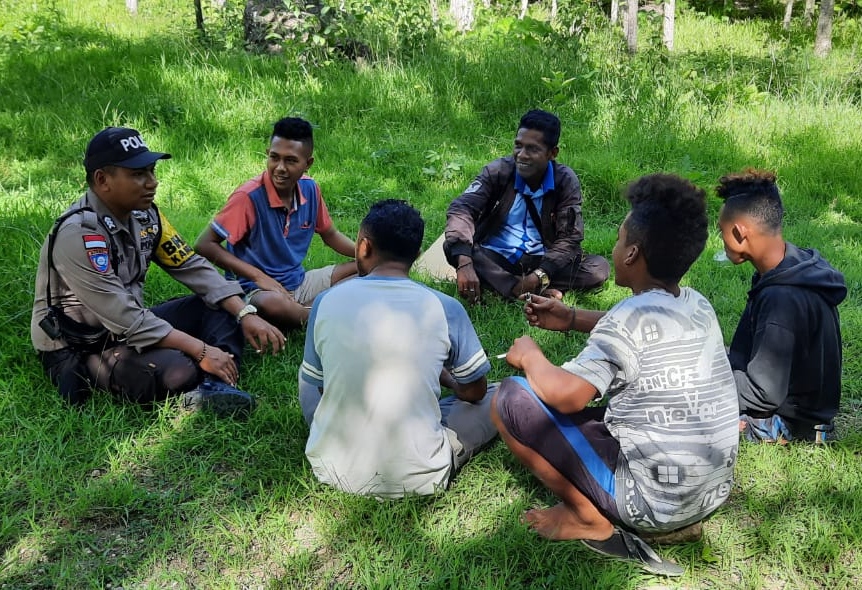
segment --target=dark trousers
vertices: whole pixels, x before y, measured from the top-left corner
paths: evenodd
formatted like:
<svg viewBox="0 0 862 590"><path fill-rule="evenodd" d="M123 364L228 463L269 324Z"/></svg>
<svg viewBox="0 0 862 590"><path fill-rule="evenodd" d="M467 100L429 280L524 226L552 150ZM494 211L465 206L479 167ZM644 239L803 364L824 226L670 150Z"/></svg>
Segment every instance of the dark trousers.
<svg viewBox="0 0 862 590"><path fill-rule="evenodd" d="M512 290L521 278L538 268L543 256L523 255L517 263L513 264L495 251L476 245L472 253L473 267L484 288L490 288L506 298L512 298ZM550 277L550 287L565 292L573 290L586 290L603 285L609 276L610 270L607 260L597 255L584 254L579 258L573 258L569 263Z"/></svg>
<svg viewBox="0 0 862 590"><path fill-rule="evenodd" d="M91 387L107 390L124 400L145 404L164 399L171 394L191 390L199 384L203 374L193 359L177 349L151 347L140 352L120 342L96 354L81 354L68 348L39 354L46 373L59 390L60 395L72 403L84 402ZM241 328L232 315L219 308L212 309L198 296L189 296L170 300L151 308L152 312L169 323L175 328L234 355L234 359L239 363L244 343Z"/></svg>

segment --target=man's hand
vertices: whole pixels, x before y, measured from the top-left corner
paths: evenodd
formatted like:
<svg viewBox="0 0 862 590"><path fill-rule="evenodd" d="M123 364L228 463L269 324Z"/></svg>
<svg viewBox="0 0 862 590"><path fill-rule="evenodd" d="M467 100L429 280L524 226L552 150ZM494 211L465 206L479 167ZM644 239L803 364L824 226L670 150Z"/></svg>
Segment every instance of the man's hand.
<svg viewBox="0 0 862 590"><path fill-rule="evenodd" d="M257 353L263 353L269 347L274 355L280 351L284 346L285 338L282 332L268 322L261 318L255 314L247 314L241 321L241 325L244 336L247 342L254 348Z"/></svg>
<svg viewBox="0 0 862 590"><path fill-rule="evenodd" d="M529 294L519 297L525 301L524 313L528 322L531 326L537 326L548 330L565 331L573 329L574 325L575 309L567 306L558 299L545 297L533 294Z"/></svg>
<svg viewBox="0 0 862 590"><path fill-rule="evenodd" d="M524 359L528 356L535 353L543 355L540 348L531 337L525 335L516 339L508 351L506 357L507 363L517 369L524 369Z"/></svg>
<svg viewBox="0 0 862 590"><path fill-rule="evenodd" d="M527 293L537 293L541 291L541 279L534 273L532 272L519 279L512 290L512 296L517 297Z"/></svg>
<svg viewBox="0 0 862 590"><path fill-rule="evenodd" d="M295 299L285 288L281 283L272 278L267 275L263 275L261 278L253 280L255 283L261 290L274 292L284 296L291 300Z"/></svg>
<svg viewBox="0 0 862 590"><path fill-rule="evenodd" d="M479 278L476 273L471 259L465 256L461 256L456 270L457 276L457 284L458 292L469 304L475 304L479 302L481 293Z"/></svg>
<svg viewBox="0 0 862 590"><path fill-rule="evenodd" d="M234 360L233 355L222 350L214 346L206 346L204 357L200 360L199 365L202 370L235 387L238 377L238 368Z"/></svg>

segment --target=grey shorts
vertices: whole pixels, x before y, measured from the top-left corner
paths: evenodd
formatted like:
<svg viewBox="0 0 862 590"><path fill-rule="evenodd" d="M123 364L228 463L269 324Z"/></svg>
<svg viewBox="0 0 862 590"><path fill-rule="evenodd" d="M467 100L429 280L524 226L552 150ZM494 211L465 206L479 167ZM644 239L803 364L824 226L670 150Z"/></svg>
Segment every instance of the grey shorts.
<svg viewBox="0 0 862 590"><path fill-rule="evenodd" d="M335 264L320 268L306 271L303 281L295 290L289 292L296 302L306 306L310 305L319 294L331 287L332 281L332 275L335 268ZM253 303L253 299L258 292L263 291L260 289L254 289L244 296L245 303Z"/></svg>

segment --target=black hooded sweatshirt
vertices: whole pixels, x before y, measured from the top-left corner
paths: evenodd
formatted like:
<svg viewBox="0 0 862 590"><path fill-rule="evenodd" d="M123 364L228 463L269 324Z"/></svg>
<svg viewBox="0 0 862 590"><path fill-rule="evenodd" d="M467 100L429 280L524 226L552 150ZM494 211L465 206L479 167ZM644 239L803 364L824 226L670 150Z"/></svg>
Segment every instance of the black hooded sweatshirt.
<svg viewBox="0 0 862 590"><path fill-rule="evenodd" d="M842 352L839 319L837 307L845 298L847 292L843 275L831 266L816 250L798 248L787 241L784 259L778 266L762 275L754 274L747 303L731 343L729 356L737 387L740 412L755 417L766 417L776 413L787 421L792 429L807 429L816 424L829 423L838 411L841 389Z"/></svg>

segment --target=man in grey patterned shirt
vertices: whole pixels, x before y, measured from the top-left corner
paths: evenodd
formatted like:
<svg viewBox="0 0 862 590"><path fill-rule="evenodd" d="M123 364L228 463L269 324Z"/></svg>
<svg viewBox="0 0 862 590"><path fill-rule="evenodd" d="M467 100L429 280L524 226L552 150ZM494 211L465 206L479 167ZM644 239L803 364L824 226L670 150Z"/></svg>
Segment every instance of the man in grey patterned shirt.
<svg viewBox="0 0 862 590"><path fill-rule="evenodd" d="M702 521L725 501L730 491L738 441L736 391L717 318L709 302L694 289L679 286L680 279L703 250L708 232L704 192L683 179L656 173L633 182L626 191L632 209L620 226L613 254L616 284L632 289L632 295L606 312L574 310L556 299L529 296L524 310L531 325L559 331L577 330L591 333L581 354L559 367L552 364L528 335L515 340L506 361L526 374L504 380L492 404L492 419L512 452L562 500L554 507L525 513L525 522L540 535L553 540L580 539L598 553L635 560L653 574L682 575L683 568L661 559L637 534L667 533ZM606 397L607 405L588 407L589 402Z"/></svg>

